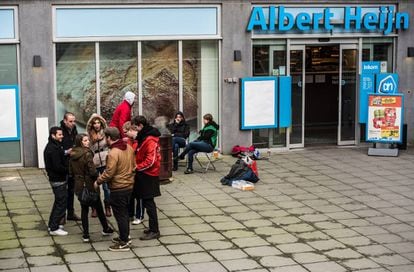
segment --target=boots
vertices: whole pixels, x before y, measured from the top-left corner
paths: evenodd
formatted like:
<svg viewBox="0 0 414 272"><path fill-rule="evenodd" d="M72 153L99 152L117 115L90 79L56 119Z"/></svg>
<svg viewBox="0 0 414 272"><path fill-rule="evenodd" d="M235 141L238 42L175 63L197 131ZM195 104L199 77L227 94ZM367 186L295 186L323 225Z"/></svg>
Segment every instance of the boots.
<svg viewBox="0 0 414 272"><path fill-rule="evenodd" d="M105 213L106 217L110 217L112 216L110 204L106 202L104 203L105 205Z"/></svg>
<svg viewBox="0 0 414 272"><path fill-rule="evenodd" d="M96 218L97 216L97 210L94 208L92 208L92 212L91 217Z"/></svg>

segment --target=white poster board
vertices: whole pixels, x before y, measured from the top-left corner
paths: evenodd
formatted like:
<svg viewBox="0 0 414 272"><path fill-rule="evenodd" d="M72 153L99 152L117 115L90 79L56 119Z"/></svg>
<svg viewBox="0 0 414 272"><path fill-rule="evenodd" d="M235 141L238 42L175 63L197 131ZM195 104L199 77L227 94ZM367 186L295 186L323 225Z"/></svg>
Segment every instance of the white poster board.
<svg viewBox="0 0 414 272"><path fill-rule="evenodd" d="M0 141L8 141L19 140L20 138L19 110L18 90L17 86L0 86L0 133Z"/></svg>
<svg viewBox="0 0 414 272"><path fill-rule="evenodd" d="M40 118L36 118L36 135L37 143L38 163L38 167L41 168L45 168L44 159L44 150L48 142L49 130L48 118L47 117L44 117Z"/></svg>
<svg viewBox="0 0 414 272"><path fill-rule="evenodd" d="M277 78L273 77L255 77L253 78L242 78L241 85L241 129L277 128Z"/></svg>

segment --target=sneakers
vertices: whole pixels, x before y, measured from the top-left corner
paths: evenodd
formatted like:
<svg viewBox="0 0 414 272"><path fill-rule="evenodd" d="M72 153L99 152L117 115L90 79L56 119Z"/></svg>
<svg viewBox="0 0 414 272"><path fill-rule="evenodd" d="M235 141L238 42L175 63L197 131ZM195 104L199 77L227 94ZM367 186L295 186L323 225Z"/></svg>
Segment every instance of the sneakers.
<svg viewBox="0 0 414 272"><path fill-rule="evenodd" d="M109 250L114 252L118 252L129 251L130 249L130 248L129 244L124 242L119 242L121 243L116 243L113 245L109 247Z"/></svg>
<svg viewBox="0 0 414 272"><path fill-rule="evenodd" d="M143 219L135 218L132 222L133 225L138 225L142 223L143 221Z"/></svg>
<svg viewBox="0 0 414 272"><path fill-rule="evenodd" d="M64 236L68 235L68 232L61 229L58 229L54 231L49 231L49 234L53 236Z"/></svg>
<svg viewBox="0 0 414 272"><path fill-rule="evenodd" d="M183 174L193 174L194 173L193 169L189 168L183 172L185 173Z"/></svg>
<svg viewBox="0 0 414 272"><path fill-rule="evenodd" d="M86 242L90 242L90 236L89 235L85 235L85 233L82 237L82 241L86 243Z"/></svg>
<svg viewBox="0 0 414 272"><path fill-rule="evenodd" d="M58 229L64 230L64 225L60 225L59 224ZM50 228L49 226L48 229L49 233L51 229Z"/></svg>
<svg viewBox="0 0 414 272"><path fill-rule="evenodd" d="M172 171L177 171L178 170L178 166L176 165L174 165L172 169Z"/></svg>
<svg viewBox="0 0 414 272"><path fill-rule="evenodd" d="M112 237L112 242L116 244L118 244L122 242L123 243L125 242L121 241L119 237L114 237L113 239ZM127 244L130 245L131 245L132 241L132 240L129 235Z"/></svg>
<svg viewBox="0 0 414 272"><path fill-rule="evenodd" d="M108 227L108 229L104 230L101 232L103 236L109 236L113 234L114 232L114 230L112 228Z"/></svg>
<svg viewBox="0 0 414 272"><path fill-rule="evenodd" d="M144 232L144 235L139 238L141 240L147 240L158 239L160 236L160 232L156 232L148 231L147 234L145 230Z"/></svg>

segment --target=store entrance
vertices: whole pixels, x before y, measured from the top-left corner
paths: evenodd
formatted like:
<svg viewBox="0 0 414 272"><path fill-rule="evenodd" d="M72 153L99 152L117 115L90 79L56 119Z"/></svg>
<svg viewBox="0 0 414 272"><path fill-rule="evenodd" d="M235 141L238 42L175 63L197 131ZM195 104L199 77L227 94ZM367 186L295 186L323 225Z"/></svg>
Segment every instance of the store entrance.
<svg viewBox="0 0 414 272"><path fill-rule="evenodd" d="M335 44L328 44L290 45L290 74L292 78L292 125L289 132L289 147L292 148L326 144L349 145L355 144L355 137L356 133L355 124L357 64L357 44Z"/></svg>
<svg viewBox="0 0 414 272"><path fill-rule="evenodd" d="M318 45L314 46L305 46L305 85L306 90L305 97L305 146L313 145L332 144L337 144L338 122L338 100L339 92L338 88L339 74L339 45L335 45L321 46Z"/></svg>

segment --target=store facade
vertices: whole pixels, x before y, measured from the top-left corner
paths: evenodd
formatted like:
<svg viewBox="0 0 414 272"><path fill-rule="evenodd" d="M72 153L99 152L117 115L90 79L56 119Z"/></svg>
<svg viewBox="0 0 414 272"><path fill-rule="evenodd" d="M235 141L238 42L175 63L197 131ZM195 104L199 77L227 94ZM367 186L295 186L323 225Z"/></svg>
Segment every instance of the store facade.
<svg viewBox="0 0 414 272"><path fill-rule="evenodd" d="M0 147L5 151L0 156L0 164L5 166L14 165L37 166L37 154L35 118L47 117L51 126L59 123L66 111L75 112L80 130L84 127L90 115L96 111L109 121L113 111L126 91L132 91L138 95L133 111L146 116L152 121L159 116L166 116L171 119L177 110L183 111L190 123L194 138L202 125L202 114L211 113L221 126L219 138L220 148L226 154L234 144L247 145L254 144L258 147L285 150L323 144L336 145L357 145L364 141L364 127L358 123L358 105L360 62L372 60L382 61L386 71L400 73L400 92L405 93L405 118L409 128L413 128L413 107L412 88L414 81L408 74L414 70L412 59L407 57L407 48L414 45L409 22L414 5L408 3L368 1L362 5L354 1L339 5L323 1L308 1L306 8L287 1L259 4L248 1L171 1L167 4L155 1L109 1L3 1L0 7L0 22L9 22L0 31L0 69L0 86L14 86L18 89L16 119L16 127L20 128L19 137L0 141ZM240 131L240 77L290 75L292 79L292 125L288 128L262 129L247 131ZM408 140L412 142L413 134L408 130Z"/></svg>

